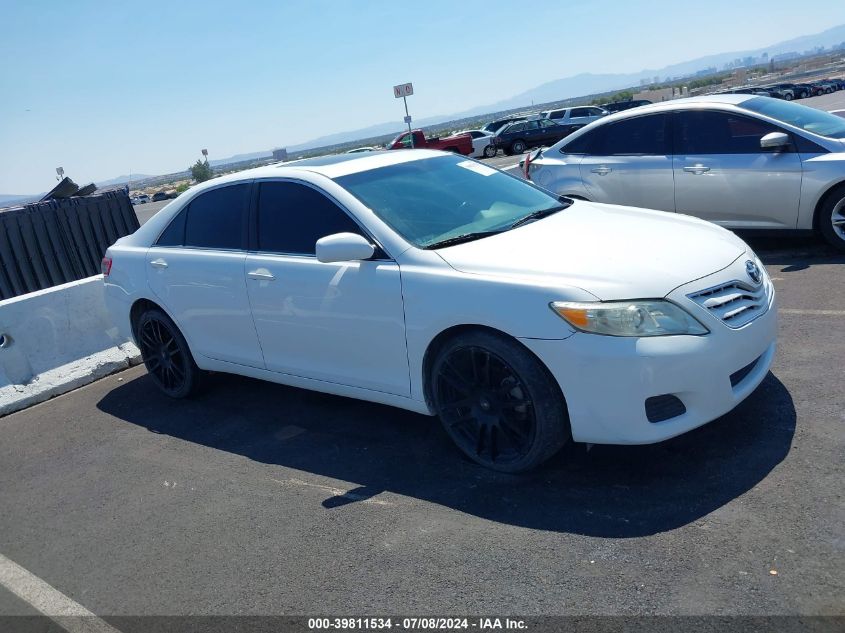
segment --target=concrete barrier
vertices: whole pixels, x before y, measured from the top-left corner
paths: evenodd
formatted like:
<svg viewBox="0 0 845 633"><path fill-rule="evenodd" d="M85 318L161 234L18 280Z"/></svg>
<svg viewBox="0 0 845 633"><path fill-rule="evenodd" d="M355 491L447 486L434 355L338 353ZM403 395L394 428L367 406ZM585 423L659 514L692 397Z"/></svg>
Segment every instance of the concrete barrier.
<svg viewBox="0 0 845 633"><path fill-rule="evenodd" d="M140 353L134 343L120 338L104 303L102 275L92 277L0 301L0 416L48 399L140 362Z"/></svg>

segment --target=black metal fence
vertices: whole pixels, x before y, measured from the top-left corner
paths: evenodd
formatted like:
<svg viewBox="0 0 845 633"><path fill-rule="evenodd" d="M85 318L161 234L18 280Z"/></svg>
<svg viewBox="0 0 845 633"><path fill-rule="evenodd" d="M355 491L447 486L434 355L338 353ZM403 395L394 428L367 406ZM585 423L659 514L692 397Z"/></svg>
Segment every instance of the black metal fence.
<svg viewBox="0 0 845 633"><path fill-rule="evenodd" d="M0 300L99 274L101 265L101 260L107 248L119 238L135 231L140 225L128 197L124 191L110 191L98 195L52 200L0 211Z"/></svg>

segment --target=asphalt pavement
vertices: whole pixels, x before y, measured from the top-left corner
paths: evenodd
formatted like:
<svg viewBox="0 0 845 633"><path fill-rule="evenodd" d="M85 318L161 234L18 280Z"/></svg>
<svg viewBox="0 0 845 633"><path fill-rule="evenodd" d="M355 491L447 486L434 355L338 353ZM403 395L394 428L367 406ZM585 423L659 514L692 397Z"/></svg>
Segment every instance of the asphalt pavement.
<svg viewBox="0 0 845 633"><path fill-rule="evenodd" d="M171 401L157 391L140 366L0 420L0 553L121 630L144 630L143 622L117 621L113 616L155 614L636 614L845 614L845 554L842 465L845 454L845 391L841 388L845 341L840 332L845 311L842 272L845 259L813 239L751 240L766 263L781 302L779 351L771 372L759 389L734 411L701 429L658 445L621 447L571 445L545 467L529 475L508 476L487 471L461 458L435 419L378 405L225 375L213 375L205 392L193 401ZM0 589L0 614L31 613L32 607Z"/></svg>

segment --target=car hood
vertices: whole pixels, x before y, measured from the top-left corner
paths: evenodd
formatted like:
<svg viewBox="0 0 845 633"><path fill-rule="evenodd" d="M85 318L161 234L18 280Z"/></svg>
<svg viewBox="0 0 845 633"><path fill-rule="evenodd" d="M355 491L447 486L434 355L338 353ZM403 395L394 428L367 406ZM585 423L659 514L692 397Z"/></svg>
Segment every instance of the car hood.
<svg viewBox="0 0 845 633"><path fill-rule="evenodd" d="M748 249L744 242L728 231L713 224L687 216L622 206L576 201L572 206L560 212L501 234L435 251L453 268L465 273L527 279L580 288L602 300L663 297L679 286L727 267Z"/></svg>

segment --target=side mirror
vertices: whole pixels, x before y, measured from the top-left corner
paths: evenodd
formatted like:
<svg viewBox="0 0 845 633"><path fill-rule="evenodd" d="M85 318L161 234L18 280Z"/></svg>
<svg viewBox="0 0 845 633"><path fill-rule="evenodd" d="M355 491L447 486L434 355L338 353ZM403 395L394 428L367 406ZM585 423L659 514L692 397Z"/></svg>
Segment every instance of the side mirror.
<svg viewBox="0 0 845 633"><path fill-rule="evenodd" d="M778 132L773 132L763 136L760 140L760 145L762 149L783 149L790 145L790 138L786 133Z"/></svg>
<svg viewBox="0 0 845 633"><path fill-rule="evenodd" d="M321 238L316 243L316 256L319 261L325 263L365 260L373 256L376 248L366 240L363 236L351 233L339 233Z"/></svg>

